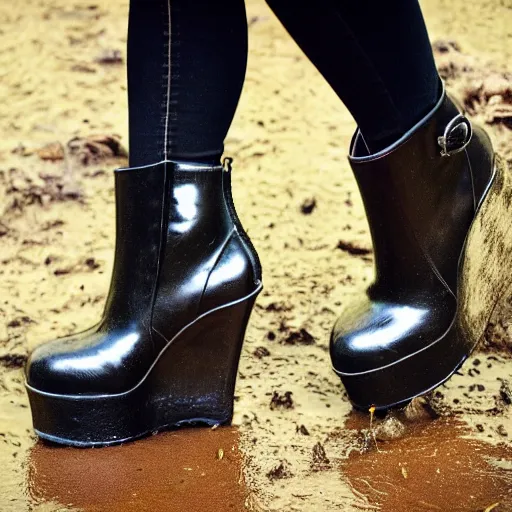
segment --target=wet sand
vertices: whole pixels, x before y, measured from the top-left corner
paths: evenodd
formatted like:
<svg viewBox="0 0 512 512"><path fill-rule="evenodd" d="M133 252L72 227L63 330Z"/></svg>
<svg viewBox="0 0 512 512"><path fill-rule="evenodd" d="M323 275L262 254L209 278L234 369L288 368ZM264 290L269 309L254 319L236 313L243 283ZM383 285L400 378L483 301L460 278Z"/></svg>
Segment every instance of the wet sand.
<svg viewBox="0 0 512 512"><path fill-rule="evenodd" d="M406 422L402 436L385 441L373 438L387 419L363 417L353 415L342 386L329 367L328 338L332 322L353 294L361 293L372 279L373 257L362 205L345 157L354 123L336 97L260 0L248 0L251 50L245 90L226 144L226 154L235 156L234 192L237 209L263 261L265 288L257 302L244 347L237 386L234 428L180 430L119 447L85 450L52 447L38 442L32 432L21 369L29 350L41 342L93 325L101 312L108 287L113 255L114 209L112 169L125 165L127 133L125 59L127 2L47 0L0 4L0 96L6 100L0 107L0 413L0 511L10 511L213 510L298 511L417 510L512 511L510 500L512 461L512 297L500 303L479 349L455 376L430 398L437 415ZM425 0L423 4L439 67L452 94L465 105L474 120L485 124L502 156L512 161L511 103L512 6L508 0L487 0L471 6L462 0Z"/></svg>

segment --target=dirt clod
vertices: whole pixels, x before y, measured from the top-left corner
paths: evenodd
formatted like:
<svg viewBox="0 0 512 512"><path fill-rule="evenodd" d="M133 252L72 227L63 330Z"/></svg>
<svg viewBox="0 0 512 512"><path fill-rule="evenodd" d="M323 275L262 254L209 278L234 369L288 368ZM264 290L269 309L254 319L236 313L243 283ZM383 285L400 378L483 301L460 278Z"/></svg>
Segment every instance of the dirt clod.
<svg viewBox="0 0 512 512"><path fill-rule="evenodd" d="M301 206L301 212L306 215L308 215L312 213L316 207L317 206L317 202L315 198L314 197L312 198L308 198L304 200Z"/></svg>
<svg viewBox="0 0 512 512"><path fill-rule="evenodd" d="M500 436L504 437L508 437L508 433L504 425L502 424L501 424L497 427L497 431Z"/></svg>
<svg viewBox="0 0 512 512"><path fill-rule="evenodd" d="M70 154L76 157L83 165L87 165L100 162L100 161L111 158L123 158L127 157L127 152L120 142L120 138L116 135L94 135L86 137L78 137L71 139L68 143L68 147Z"/></svg>
<svg viewBox="0 0 512 512"><path fill-rule="evenodd" d="M26 364L27 356L23 354L7 354L0 356L0 366L10 369L21 368Z"/></svg>
<svg viewBox="0 0 512 512"><path fill-rule="evenodd" d="M4 236L8 234L10 230L9 227L1 222L0 223L0 237Z"/></svg>
<svg viewBox="0 0 512 512"><path fill-rule="evenodd" d="M367 248L359 246L352 242L340 240L337 245L336 248L348 253L348 254L356 256L361 256L368 255L372 253L372 249Z"/></svg>
<svg viewBox="0 0 512 512"><path fill-rule="evenodd" d="M91 270L95 270L99 268L101 265L94 259L96 258L87 258L85 261L85 265Z"/></svg>
<svg viewBox="0 0 512 512"><path fill-rule="evenodd" d="M282 301L274 301L266 305L264 309L268 312L284 312L293 310L293 305Z"/></svg>
<svg viewBox="0 0 512 512"><path fill-rule="evenodd" d="M314 445L312 452L312 461L311 466L314 471L319 471L329 469L331 465L330 461L326 454L324 446L319 442Z"/></svg>
<svg viewBox="0 0 512 512"><path fill-rule="evenodd" d="M389 441L397 439L403 437L406 432L406 428L404 424L394 416L387 416L382 422L378 424L374 431L376 439L380 441Z"/></svg>
<svg viewBox="0 0 512 512"><path fill-rule="evenodd" d="M453 40L448 40L440 39L432 42L432 47L435 52L444 53L452 52L453 51L458 52L462 51L458 42Z"/></svg>
<svg viewBox="0 0 512 512"><path fill-rule="evenodd" d="M508 405L512 405L512 389L509 382L507 380L503 379L500 387L499 394L500 392L500 397L504 404Z"/></svg>
<svg viewBox="0 0 512 512"><path fill-rule="evenodd" d="M299 329L301 330L296 331L292 331L283 339L281 343L285 345L311 345L315 344L315 338L304 328Z"/></svg>
<svg viewBox="0 0 512 512"><path fill-rule="evenodd" d="M292 392L286 391L283 395L276 391L274 391L270 404L270 410L283 409L294 409L294 403L292 397Z"/></svg>
<svg viewBox="0 0 512 512"><path fill-rule="evenodd" d="M310 434L307 428L303 425L297 425L296 430L297 433L302 435L309 436Z"/></svg>
<svg viewBox="0 0 512 512"><path fill-rule="evenodd" d="M122 52L116 49L105 49L97 56L95 60L97 63L110 65L113 64L119 64L123 63Z"/></svg>
<svg viewBox="0 0 512 512"><path fill-rule="evenodd" d="M279 464L270 470L267 474L268 479L271 481L290 478L293 477L293 473L292 473L290 465L286 460L282 460Z"/></svg>
<svg viewBox="0 0 512 512"><path fill-rule="evenodd" d="M48 144L37 150L36 149L36 153L42 160L57 161L65 159L65 151L63 145L59 142L54 142Z"/></svg>
<svg viewBox="0 0 512 512"><path fill-rule="evenodd" d="M23 316L15 318L14 319L10 321L5 325L9 328L16 328L30 323L33 321L27 316Z"/></svg>
<svg viewBox="0 0 512 512"><path fill-rule="evenodd" d="M440 390L436 390L424 396L425 402L425 406L429 412L432 418L450 415L452 410L450 406L446 402L443 394Z"/></svg>
<svg viewBox="0 0 512 512"><path fill-rule="evenodd" d="M6 174L0 174L0 186L6 191L6 199L4 212L9 213L22 213L27 206L35 205L44 207L48 207L50 203L81 199L81 194L80 189L73 176L62 171L49 173L45 172L41 172L36 176L31 176L25 169L13 168Z"/></svg>
<svg viewBox="0 0 512 512"><path fill-rule="evenodd" d="M463 98L464 104L471 114L482 114L488 124L501 123L512 129L512 74L495 72L490 74L486 74L485 78L475 79L468 82L463 90Z"/></svg>
<svg viewBox="0 0 512 512"><path fill-rule="evenodd" d="M407 420L412 422L416 421L420 421L431 418L434 418L438 416L429 404L425 398L421 397L417 397L412 399L410 403L404 408L404 415Z"/></svg>
<svg viewBox="0 0 512 512"><path fill-rule="evenodd" d="M267 348L260 346L261 347L257 347L253 352L253 354L256 358L260 359L270 356L270 352Z"/></svg>

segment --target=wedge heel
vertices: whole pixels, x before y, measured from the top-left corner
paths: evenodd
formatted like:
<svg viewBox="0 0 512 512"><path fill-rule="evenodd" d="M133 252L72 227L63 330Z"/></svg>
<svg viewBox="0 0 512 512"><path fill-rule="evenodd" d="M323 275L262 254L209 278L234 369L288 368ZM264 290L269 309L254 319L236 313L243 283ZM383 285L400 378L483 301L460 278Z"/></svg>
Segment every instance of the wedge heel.
<svg viewBox="0 0 512 512"><path fill-rule="evenodd" d="M470 348L474 347L482 337L492 314L499 302L512 292L512 173L506 162L498 156L496 160L494 178L473 222L468 235L459 279L459 297L458 322L463 337Z"/></svg>

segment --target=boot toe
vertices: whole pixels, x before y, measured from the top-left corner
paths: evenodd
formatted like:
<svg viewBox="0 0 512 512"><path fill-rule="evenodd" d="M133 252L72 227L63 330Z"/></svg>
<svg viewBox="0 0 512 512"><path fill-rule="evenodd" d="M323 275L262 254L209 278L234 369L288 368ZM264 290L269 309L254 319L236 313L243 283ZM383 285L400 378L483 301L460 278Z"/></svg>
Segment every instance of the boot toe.
<svg viewBox="0 0 512 512"><path fill-rule="evenodd" d="M85 332L46 343L36 348L29 357L25 369L26 382L31 387L39 391L62 395L111 394L123 392L135 385L142 375L134 369L143 369L147 366L145 354L138 353L135 359L129 349L140 336L136 333L114 336L92 331Z"/></svg>
<svg viewBox="0 0 512 512"><path fill-rule="evenodd" d="M414 353L440 337L453 316L449 311L431 307L417 306L386 302L373 302L368 299L344 311L335 324L331 336L330 350L334 369L341 373L352 374L371 371L394 363Z"/></svg>
<svg viewBox="0 0 512 512"><path fill-rule="evenodd" d="M70 372L66 370L66 363L68 358L71 354L62 351L62 342L65 340L58 340L46 343L38 347L30 354L25 367L26 382L30 386L41 391L50 393L63 394L71 393L76 391L76 384Z"/></svg>

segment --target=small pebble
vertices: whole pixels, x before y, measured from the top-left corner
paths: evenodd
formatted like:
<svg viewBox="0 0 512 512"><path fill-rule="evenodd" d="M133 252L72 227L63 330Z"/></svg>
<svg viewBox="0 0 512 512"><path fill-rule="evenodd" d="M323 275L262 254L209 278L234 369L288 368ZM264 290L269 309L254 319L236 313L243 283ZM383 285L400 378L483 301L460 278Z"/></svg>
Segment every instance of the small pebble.
<svg viewBox="0 0 512 512"><path fill-rule="evenodd" d="M405 418L410 421L416 421L430 418L430 415L426 408L426 402L424 398L420 397L417 397L412 399L410 403L405 407L404 412Z"/></svg>
<svg viewBox="0 0 512 512"><path fill-rule="evenodd" d="M376 427L374 431L376 439L383 441L388 441L400 438L405 434L406 430L405 425L401 422L394 416L388 416L385 420Z"/></svg>

